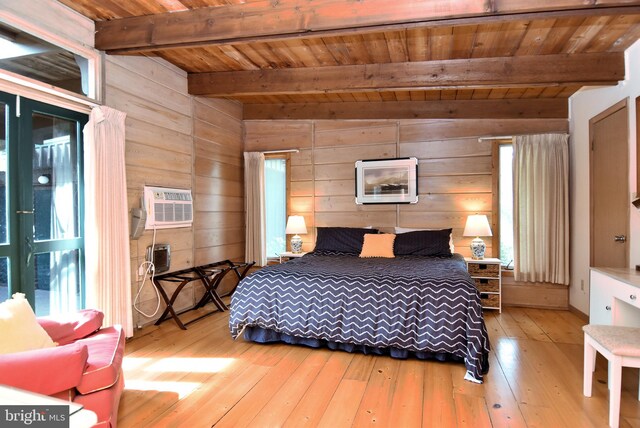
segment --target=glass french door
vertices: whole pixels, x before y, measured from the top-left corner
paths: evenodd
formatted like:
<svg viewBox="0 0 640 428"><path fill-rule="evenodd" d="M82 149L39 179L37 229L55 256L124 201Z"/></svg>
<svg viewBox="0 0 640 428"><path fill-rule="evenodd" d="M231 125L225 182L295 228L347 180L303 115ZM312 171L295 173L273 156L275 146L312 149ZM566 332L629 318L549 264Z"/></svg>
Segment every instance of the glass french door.
<svg viewBox="0 0 640 428"><path fill-rule="evenodd" d="M24 293L38 316L76 310L84 306L84 301L82 173L82 128L88 120L87 115L0 92L0 222L0 301L16 292Z"/></svg>

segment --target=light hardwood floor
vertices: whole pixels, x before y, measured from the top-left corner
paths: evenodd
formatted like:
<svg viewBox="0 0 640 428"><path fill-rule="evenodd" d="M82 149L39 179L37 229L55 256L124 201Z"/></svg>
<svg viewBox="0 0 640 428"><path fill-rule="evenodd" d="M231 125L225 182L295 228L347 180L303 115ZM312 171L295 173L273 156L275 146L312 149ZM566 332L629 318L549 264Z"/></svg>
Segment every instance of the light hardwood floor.
<svg viewBox="0 0 640 428"><path fill-rule="evenodd" d="M401 360L279 344L263 345L231 340L228 329L228 313L218 313L190 325L187 331L180 331L173 321L166 321L159 327L146 327L136 339L127 343L124 366L126 387L119 409L118 427L242 427L309 426L336 427L351 426L410 427L606 427L608 420L608 403L606 383L606 361L599 356L592 398L582 397L583 340L581 326L585 323L570 312L506 307L502 314L488 310L485 317L492 344L490 359L491 368L482 385L464 381L465 365L414 360ZM624 369L621 427L640 427L640 404L637 400L638 383L637 370Z"/></svg>

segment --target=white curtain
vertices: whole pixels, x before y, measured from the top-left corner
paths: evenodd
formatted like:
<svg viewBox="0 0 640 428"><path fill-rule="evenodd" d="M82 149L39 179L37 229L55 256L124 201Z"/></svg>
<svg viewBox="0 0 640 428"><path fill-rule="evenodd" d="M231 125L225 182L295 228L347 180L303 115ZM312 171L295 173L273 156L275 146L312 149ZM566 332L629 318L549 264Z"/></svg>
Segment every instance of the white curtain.
<svg viewBox="0 0 640 428"><path fill-rule="evenodd" d="M257 265L263 266L266 265L265 211L264 194L265 185L264 178L264 154L257 152L244 152L244 159L245 189L246 234L245 255L245 261L255 261Z"/></svg>
<svg viewBox="0 0 640 428"><path fill-rule="evenodd" d="M49 183L42 182L43 187L34 187L34 199L44 204L48 193L50 197L49 216L49 230L46 239L58 240L72 239L78 236L78 231L76 194L78 186L76 175L75 161L73 155L77 148L77 136L74 130L75 122L53 117L52 122L52 138L45 140L40 144L36 144L34 150L34 167L41 171L49 173L41 176L49 180ZM79 279L79 254L77 250L54 250L49 253L49 314L73 312L80 308ZM34 234L42 239L45 225L36 221ZM45 253L37 256L36 267L44 261Z"/></svg>
<svg viewBox="0 0 640 428"><path fill-rule="evenodd" d="M66 131L66 137L46 147L42 147L40 151L48 149L51 168L51 239L67 239L77 237L77 231L75 201L75 192L77 184L75 180L75 169L71 159L70 132ZM79 306L78 283L78 251L52 251L50 255L50 312L72 312L77 310Z"/></svg>
<svg viewBox="0 0 640 428"><path fill-rule="evenodd" d="M515 268L514 275L516 281L547 282L562 284L569 284L569 206L568 179L569 173L568 134L544 134L514 137L513 173L514 193L514 238Z"/></svg>
<svg viewBox="0 0 640 428"><path fill-rule="evenodd" d="M133 336L131 293L129 237L128 228L129 223L127 197L125 159L125 113L103 106L92 109L90 119L84 129L85 213L85 229L87 306L101 310L105 315L105 325L122 324L127 337Z"/></svg>

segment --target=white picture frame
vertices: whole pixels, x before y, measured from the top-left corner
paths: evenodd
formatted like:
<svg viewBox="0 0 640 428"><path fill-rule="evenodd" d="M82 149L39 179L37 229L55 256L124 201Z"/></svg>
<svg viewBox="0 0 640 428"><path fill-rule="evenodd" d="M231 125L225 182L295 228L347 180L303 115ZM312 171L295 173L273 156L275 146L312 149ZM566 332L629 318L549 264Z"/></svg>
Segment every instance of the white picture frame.
<svg viewBox="0 0 640 428"><path fill-rule="evenodd" d="M355 204L414 204L418 202L418 159L414 157L404 158L361 160L355 161Z"/></svg>

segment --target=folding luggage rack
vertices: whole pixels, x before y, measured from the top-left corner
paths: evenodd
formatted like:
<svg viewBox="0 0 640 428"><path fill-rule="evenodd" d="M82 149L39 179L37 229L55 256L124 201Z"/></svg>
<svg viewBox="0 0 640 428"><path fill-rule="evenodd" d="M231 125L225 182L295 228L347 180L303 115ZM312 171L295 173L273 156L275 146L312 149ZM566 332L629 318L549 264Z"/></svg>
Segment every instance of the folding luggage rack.
<svg viewBox="0 0 640 428"><path fill-rule="evenodd" d="M231 271L236 272L237 282L231 291L232 294L238 284L246 275L255 262L234 263L230 259L154 276L153 283L165 302L166 307L160 318L155 322L155 326L168 319L169 314L181 329L186 330L186 326L218 311L224 311L229 309L216 291L225 275ZM205 290L203 297L192 307L181 312L176 312L173 306L180 293L192 281L200 281ZM179 315L189 311L201 308L209 302L213 303L218 309L184 323L180 320ZM170 298L163 286L169 285L169 283L179 283Z"/></svg>

